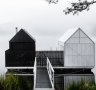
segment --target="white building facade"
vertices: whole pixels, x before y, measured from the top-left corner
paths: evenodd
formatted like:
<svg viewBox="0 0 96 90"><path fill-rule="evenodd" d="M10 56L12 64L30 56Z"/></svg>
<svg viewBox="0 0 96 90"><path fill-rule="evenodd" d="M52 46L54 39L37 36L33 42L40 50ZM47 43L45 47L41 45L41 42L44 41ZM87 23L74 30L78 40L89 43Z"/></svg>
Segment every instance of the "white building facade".
<svg viewBox="0 0 96 90"><path fill-rule="evenodd" d="M64 42L64 67L83 68L94 68L95 64L95 44L93 40L83 31L81 30L83 29L78 28L76 29L71 29L66 33L62 36L60 40Z"/></svg>

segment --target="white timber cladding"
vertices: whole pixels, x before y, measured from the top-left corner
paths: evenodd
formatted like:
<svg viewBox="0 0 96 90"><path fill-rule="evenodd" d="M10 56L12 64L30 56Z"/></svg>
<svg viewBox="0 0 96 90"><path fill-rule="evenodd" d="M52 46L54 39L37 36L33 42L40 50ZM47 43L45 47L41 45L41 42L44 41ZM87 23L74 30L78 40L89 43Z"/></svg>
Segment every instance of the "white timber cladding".
<svg viewBox="0 0 96 90"><path fill-rule="evenodd" d="M85 68L84 67L86 68L87 65L87 67L91 67L93 68L95 64L95 45L93 41L88 37L90 36L87 36L80 28L78 29L65 41L64 46L64 66L66 67L70 66L71 67L77 66L75 67L81 67Z"/></svg>

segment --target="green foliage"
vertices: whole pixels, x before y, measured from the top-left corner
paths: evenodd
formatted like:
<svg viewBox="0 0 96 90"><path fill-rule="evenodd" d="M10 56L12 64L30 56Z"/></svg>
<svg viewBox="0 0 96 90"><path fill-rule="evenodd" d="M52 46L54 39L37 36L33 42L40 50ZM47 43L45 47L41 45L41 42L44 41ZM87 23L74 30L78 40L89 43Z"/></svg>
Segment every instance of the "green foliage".
<svg viewBox="0 0 96 90"><path fill-rule="evenodd" d="M91 90L96 90L96 85L92 85L92 86Z"/></svg>
<svg viewBox="0 0 96 90"><path fill-rule="evenodd" d="M5 78L1 76L0 79L0 90L32 90L32 87L30 83L27 79L28 78L26 78L22 76L8 75L9 76L5 76L7 77Z"/></svg>
<svg viewBox="0 0 96 90"><path fill-rule="evenodd" d="M0 90L5 90L5 84L4 77L2 75L0 78Z"/></svg>
<svg viewBox="0 0 96 90"><path fill-rule="evenodd" d="M76 83L74 82L70 84L69 85L67 89L68 90L96 90L96 85L94 83L90 82L86 82L82 80L81 81Z"/></svg>

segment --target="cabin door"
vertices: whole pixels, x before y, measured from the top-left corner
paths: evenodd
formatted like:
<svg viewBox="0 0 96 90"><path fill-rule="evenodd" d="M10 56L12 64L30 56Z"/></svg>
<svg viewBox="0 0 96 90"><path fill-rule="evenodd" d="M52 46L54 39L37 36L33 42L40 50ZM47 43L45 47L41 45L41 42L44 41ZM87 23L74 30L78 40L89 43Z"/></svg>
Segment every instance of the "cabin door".
<svg viewBox="0 0 96 90"><path fill-rule="evenodd" d="M39 52L37 56L37 66L44 67L45 67L47 62L46 63L47 59L47 58L44 52Z"/></svg>

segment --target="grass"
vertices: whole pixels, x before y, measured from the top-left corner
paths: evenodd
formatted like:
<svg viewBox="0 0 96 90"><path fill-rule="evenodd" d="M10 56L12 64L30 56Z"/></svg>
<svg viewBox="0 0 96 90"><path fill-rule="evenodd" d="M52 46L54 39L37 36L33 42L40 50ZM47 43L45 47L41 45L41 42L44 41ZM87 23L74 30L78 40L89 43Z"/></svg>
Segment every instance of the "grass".
<svg viewBox="0 0 96 90"><path fill-rule="evenodd" d="M2 75L0 78L0 90L32 90L32 87L29 81L28 79L27 81L27 78L22 76L8 75L8 77L7 75L5 79Z"/></svg>
<svg viewBox="0 0 96 90"><path fill-rule="evenodd" d="M81 81L76 83L74 82L68 85L68 86L67 90L96 90L96 85L94 83L90 82L86 82L82 80Z"/></svg>
<svg viewBox="0 0 96 90"><path fill-rule="evenodd" d="M31 81L27 78L23 76L16 76L11 74L11 75L6 76L6 77L5 79L2 75L0 78L0 90L32 90L33 88L32 84L33 85L34 84L29 82ZM94 83L90 82L86 82L82 80L81 81L76 83L77 82L71 82L73 83L69 84L66 90L96 90L96 85ZM59 88L58 90L60 90Z"/></svg>

